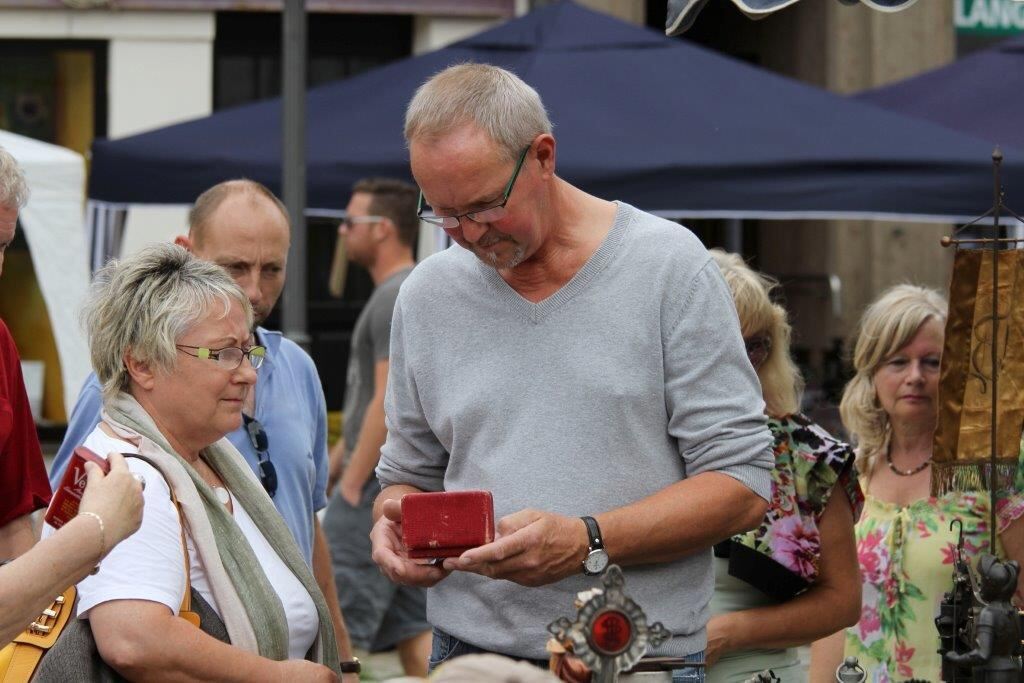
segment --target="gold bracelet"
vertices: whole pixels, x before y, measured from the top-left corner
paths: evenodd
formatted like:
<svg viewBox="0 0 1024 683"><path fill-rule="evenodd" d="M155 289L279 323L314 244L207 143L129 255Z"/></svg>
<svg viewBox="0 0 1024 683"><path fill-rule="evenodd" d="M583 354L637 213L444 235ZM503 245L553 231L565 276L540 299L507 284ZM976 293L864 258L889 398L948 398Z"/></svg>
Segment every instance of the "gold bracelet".
<svg viewBox="0 0 1024 683"><path fill-rule="evenodd" d="M96 513L89 511L79 512L80 515L84 515L92 517L98 522L100 530L100 549L101 549L99 557L97 561L97 571L98 569L99 561L102 560L106 553L105 532L105 526L101 517Z"/></svg>

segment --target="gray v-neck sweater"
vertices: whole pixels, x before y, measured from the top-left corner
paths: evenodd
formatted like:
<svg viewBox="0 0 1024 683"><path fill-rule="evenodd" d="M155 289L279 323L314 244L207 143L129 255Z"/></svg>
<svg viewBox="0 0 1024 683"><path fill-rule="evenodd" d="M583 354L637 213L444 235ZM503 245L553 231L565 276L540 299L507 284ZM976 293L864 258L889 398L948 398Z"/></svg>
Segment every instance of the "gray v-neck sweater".
<svg viewBox="0 0 1024 683"><path fill-rule="evenodd" d="M572 516L593 515L634 502L688 476L714 470L732 476L766 499L770 496L771 444L757 377L746 358L731 294L706 250L688 229L620 203L613 227L598 250L568 284L539 304L524 300L491 268L457 245L423 261L402 285L393 319L389 382L386 400L388 435L377 471L382 487L406 483L427 491L481 489L493 492L496 518L530 507ZM433 625L477 647L520 657L545 658L546 625L561 615L573 616L574 593L600 583L582 575L534 589L457 571L428 591L428 618ZM710 549L675 562L626 567L626 591L647 613L649 622L660 621L675 635L657 653L682 656L703 649L713 577ZM701 524L695 519L679 519L679 524Z"/></svg>

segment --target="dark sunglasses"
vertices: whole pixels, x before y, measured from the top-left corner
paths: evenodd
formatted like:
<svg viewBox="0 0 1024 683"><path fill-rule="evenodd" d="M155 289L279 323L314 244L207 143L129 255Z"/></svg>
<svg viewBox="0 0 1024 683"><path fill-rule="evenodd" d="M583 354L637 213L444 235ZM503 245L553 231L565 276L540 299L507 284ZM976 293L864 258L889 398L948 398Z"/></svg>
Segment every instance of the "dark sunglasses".
<svg viewBox="0 0 1024 683"><path fill-rule="evenodd" d="M757 370L766 361L770 354L772 346L771 338L765 335L761 335L744 340L747 356L752 366Z"/></svg>
<svg viewBox="0 0 1024 683"><path fill-rule="evenodd" d="M268 449L269 445L267 435L261 423L257 420L243 413L243 420L251 444L257 452L258 458L258 466L260 481L270 497L274 498L278 485L278 480L276 470L273 463L270 459Z"/></svg>

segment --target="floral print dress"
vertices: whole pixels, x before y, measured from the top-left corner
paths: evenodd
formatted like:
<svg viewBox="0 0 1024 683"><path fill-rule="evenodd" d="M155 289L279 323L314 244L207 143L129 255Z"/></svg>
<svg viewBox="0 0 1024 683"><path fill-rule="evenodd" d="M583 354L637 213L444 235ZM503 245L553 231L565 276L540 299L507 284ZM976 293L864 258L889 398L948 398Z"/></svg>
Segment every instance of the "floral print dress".
<svg viewBox="0 0 1024 683"><path fill-rule="evenodd" d="M944 593L952 588L953 562L959 531L950 529L951 520L960 519L963 524L965 554L976 569L978 554L989 551L989 522L990 498L988 494L955 492L936 498L926 498L902 507L876 499L868 492L862 517L856 526L857 548L862 577L862 610L859 623L846 630L845 656L856 656L873 683L884 683L914 679L938 683L941 679L941 659L938 653L939 639L934 620ZM1000 532L1024 514L1024 495L1019 494L999 498L996 513ZM1002 556L1002 549L997 537L996 554Z"/></svg>

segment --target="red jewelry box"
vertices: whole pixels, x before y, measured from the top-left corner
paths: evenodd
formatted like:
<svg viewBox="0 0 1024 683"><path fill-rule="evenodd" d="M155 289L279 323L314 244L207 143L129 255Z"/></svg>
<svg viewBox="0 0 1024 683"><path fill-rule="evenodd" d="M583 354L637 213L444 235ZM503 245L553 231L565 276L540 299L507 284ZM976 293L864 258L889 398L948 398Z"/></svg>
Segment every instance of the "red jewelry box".
<svg viewBox="0 0 1024 683"><path fill-rule="evenodd" d="M411 493L401 498L402 516L402 537L411 559L457 557L467 550L494 541L494 515L492 494L488 491L453 491L451 492Z"/></svg>
<svg viewBox="0 0 1024 683"><path fill-rule="evenodd" d="M106 459L99 456L84 446L79 446L74 450L59 486L54 492L49 506L44 516L44 522L55 528L59 528L76 516L78 512L80 502L87 483L86 462L93 462L105 473L109 472L110 464Z"/></svg>

